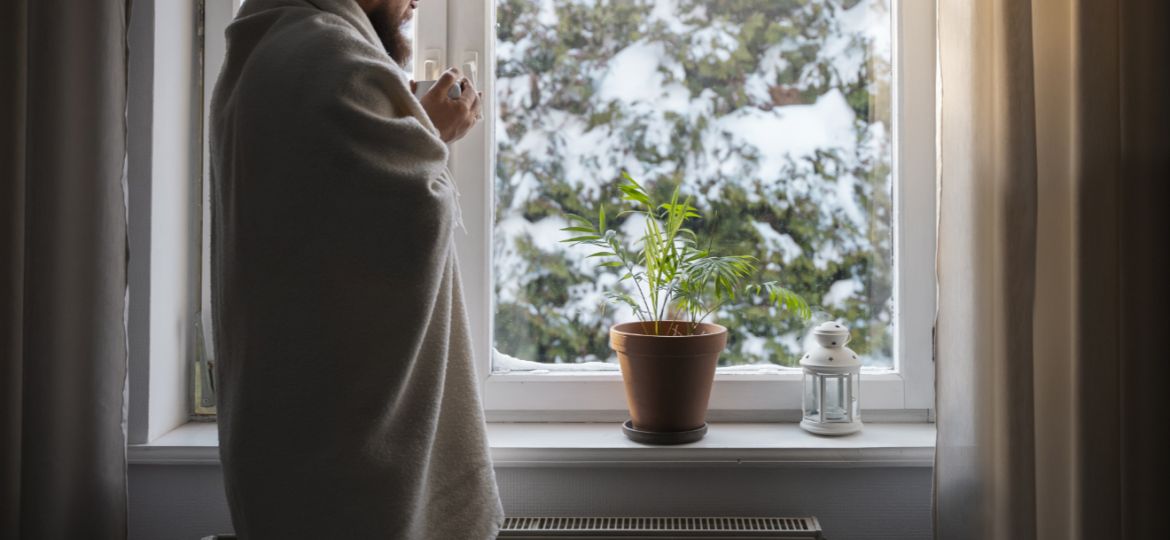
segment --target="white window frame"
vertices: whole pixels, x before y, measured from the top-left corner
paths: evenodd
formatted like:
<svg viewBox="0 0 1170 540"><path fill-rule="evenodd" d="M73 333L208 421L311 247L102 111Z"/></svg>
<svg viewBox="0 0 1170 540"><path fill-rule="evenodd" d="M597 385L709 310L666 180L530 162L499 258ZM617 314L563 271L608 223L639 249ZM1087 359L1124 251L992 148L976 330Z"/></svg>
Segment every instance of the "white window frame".
<svg viewBox="0 0 1170 540"><path fill-rule="evenodd" d="M896 281L894 288L896 325L894 370L863 370L861 395L865 419L872 420L932 421L933 417L933 325L935 309L935 159L934 150L935 54L934 3L928 0L893 0L895 93L894 108L895 241ZM466 233L456 237L484 407L490 421L612 421L626 418L626 405L620 374L595 372L534 374L491 372L492 314L491 232L494 224L493 208L495 115L488 113L482 123L452 147L451 167L460 190ZM495 38L495 0L464 1L440 0L423 3L417 16L416 55L440 53L446 64L464 66L469 59L479 59L477 84L484 95L484 110L494 108ZM709 418L716 421L798 421L801 391L799 369L787 373L759 375L717 374L711 398Z"/></svg>
<svg viewBox="0 0 1170 540"><path fill-rule="evenodd" d="M166 4L146 2L131 14L129 100L130 159L128 186L130 256L128 277L130 293L128 310L129 373L127 437L130 444L150 443L189 421L192 407L190 377L195 343L194 322L200 305L201 263L201 179L207 173L203 147L205 102L210 92L208 66L202 64L206 47L213 44L207 33L217 36L222 48L224 22L215 30L205 11L239 0L185 0Z"/></svg>
<svg viewBox="0 0 1170 540"><path fill-rule="evenodd" d="M861 396L866 421L933 421L933 324L935 309L935 105L935 8L932 0L893 0L895 92L894 96L895 254L897 269L894 288L896 325L894 370L863 370ZM613 421L627 418L624 393L619 373L491 373L492 314L491 233L494 224L492 191L494 184L494 114L488 114L466 137L453 146L450 165L459 186L466 234L457 233L456 239L484 407L490 421ZM426 60L469 70L468 62L474 61L485 112L494 107L495 39L495 1L431 0L422 4L415 18L415 80L423 80ZM801 388L799 369L777 374L717 374L711 398L709 419L716 421L799 421ZM237 0L205 0L204 111L209 107L210 94L224 54L223 31L241 2ZM204 135L204 198L209 170L208 154ZM208 290L201 291L206 319ZM190 364L184 358L181 369L189 370ZM204 284L208 262L203 261ZM189 408L189 395L182 396Z"/></svg>
<svg viewBox="0 0 1170 540"><path fill-rule="evenodd" d="M202 132L202 170L200 204L201 211L200 246L200 308L199 313L203 334L194 337L202 343L203 354L210 358L212 352L211 288L210 283L211 262L208 254L211 222L210 177L211 172L210 153L210 114L213 91L226 56L227 45L225 33L244 0L203 0L202 24L203 28L202 118L204 128ZM192 379L190 396L192 417L214 417L214 407L204 409L196 400L194 389L196 382ZM191 365L202 358L192 360L187 367L190 377L197 376Z"/></svg>

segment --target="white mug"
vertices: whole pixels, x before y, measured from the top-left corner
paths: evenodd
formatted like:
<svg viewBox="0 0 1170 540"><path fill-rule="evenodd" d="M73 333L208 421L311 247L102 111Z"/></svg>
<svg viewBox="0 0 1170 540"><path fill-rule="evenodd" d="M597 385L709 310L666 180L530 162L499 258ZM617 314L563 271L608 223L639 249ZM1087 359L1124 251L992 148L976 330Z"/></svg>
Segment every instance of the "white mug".
<svg viewBox="0 0 1170 540"><path fill-rule="evenodd" d="M425 94L433 87L437 80L427 80L423 81L416 81L415 97L420 98ZM452 99L456 99L460 97L461 93L461 87L458 80L450 89L448 92L448 97Z"/></svg>

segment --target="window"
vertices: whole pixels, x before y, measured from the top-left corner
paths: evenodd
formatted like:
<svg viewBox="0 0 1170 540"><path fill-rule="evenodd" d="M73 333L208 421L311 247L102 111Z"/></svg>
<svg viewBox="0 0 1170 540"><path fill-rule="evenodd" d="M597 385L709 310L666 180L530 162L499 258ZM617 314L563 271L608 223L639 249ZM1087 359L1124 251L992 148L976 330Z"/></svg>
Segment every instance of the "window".
<svg viewBox="0 0 1170 540"><path fill-rule="evenodd" d="M692 224L702 241L713 240L716 254L752 254L758 261L758 281L781 281L821 308L819 317L846 320L854 330L851 345L873 369L893 369L893 228L891 102L891 14L888 0L781 2L727 2L722 0L591 2L496 0L494 223L491 255L494 299L493 372L548 369L616 369L608 343L608 327L636 317L624 304L605 309L604 293L618 285L637 298L633 282L618 282L624 268L598 269L589 252L564 245L565 212L596 217L599 207L619 208L622 169L661 192L676 183L706 217ZM742 297L713 314L732 331L720 365L746 367L758 372L797 366L808 330L801 321ZM637 233L643 224L617 217L615 228Z"/></svg>
<svg viewBox="0 0 1170 540"><path fill-rule="evenodd" d="M460 185L468 234L457 237L489 419L620 419L625 413L624 395L607 344L608 325L630 314L599 306L601 288L619 276L598 274L560 243L563 212L594 215L599 203L616 209L616 184L623 169L649 184L681 184L711 219L695 225L701 235L713 234L730 253L754 253L766 279L778 279L797 290L827 316L848 321L867 364L862 379L866 418L927 418L932 404L931 334L933 314L934 185L933 142L933 3L921 0L622 0L488 0L455 4L418 40L427 49L444 51L451 64L482 57L477 84L485 94L486 122L453 148L452 168ZM793 366L803 345L805 325L744 303L717 315L732 334L710 402L713 419L797 419L800 406L799 372Z"/></svg>
<svg viewBox="0 0 1170 540"><path fill-rule="evenodd" d="M601 302L603 288L618 279L616 274L600 274L561 242L564 212L595 215L599 204L617 209L616 187L622 170L661 190L678 182L708 217L695 230L732 254L749 253L758 258L762 280L777 279L806 297L823 318L842 319L854 329L853 347L866 358L861 385L866 418L926 419L932 404L931 330L934 310L933 3L925 0L486 0L465 2L423 2L414 20L414 75L422 81L435 66L457 65L473 76L484 95L485 121L452 148L451 167L458 181L467 233L456 236L486 409L493 420L617 420L626 414L620 378L608 347L608 326L631 315ZM723 308L714 319L729 327L730 339L712 395L711 417L716 420L799 420L801 388L797 363L808 327L769 308L744 302ZM214 29L209 20L207 54L216 54ZM209 86L218 69L208 57ZM196 396L209 380L196 376Z"/></svg>

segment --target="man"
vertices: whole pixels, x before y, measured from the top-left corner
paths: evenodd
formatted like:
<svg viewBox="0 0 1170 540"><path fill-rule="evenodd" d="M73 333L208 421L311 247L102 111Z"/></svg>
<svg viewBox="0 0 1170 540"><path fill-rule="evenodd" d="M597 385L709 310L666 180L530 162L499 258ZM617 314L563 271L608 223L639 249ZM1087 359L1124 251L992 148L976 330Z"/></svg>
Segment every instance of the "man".
<svg viewBox="0 0 1170 540"><path fill-rule="evenodd" d="M445 166L449 143L462 137L480 117L479 94L456 70L447 71L426 95L417 100L402 66L411 51L400 26L411 17L418 0L248 0L227 32L228 52L212 101L212 284L216 345L220 447L228 499L237 533L244 539L336 538L493 539L503 518L486 443L453 239L459 220L455 186ZM458 84L459 98L448 95Z"/></svg>

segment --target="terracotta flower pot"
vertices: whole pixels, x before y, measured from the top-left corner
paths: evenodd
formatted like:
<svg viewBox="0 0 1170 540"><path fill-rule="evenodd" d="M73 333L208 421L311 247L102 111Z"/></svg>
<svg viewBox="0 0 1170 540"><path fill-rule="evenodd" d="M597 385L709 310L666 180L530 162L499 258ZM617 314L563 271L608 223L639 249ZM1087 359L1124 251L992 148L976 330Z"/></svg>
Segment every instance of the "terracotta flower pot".
<svg viewBox="0 0 1170 540"><path fill-rule="evenodd" d="M661 335L651 335L654 323L631 322L614 325L610 332L610 344L618 356L633 426L640 430L663 433L689 431L702 427L705 422L710 393L719 356L726 346L727 329L719 325L701 322L693 335L684 335L690 328L690 323L683 321L659 321Z"/></svg>

